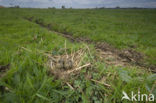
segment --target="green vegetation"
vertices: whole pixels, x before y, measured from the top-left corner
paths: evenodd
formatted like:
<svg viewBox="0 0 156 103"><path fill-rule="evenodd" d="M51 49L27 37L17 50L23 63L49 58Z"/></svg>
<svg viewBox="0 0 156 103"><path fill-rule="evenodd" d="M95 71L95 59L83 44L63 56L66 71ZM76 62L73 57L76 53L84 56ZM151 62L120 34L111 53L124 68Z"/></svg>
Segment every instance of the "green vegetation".
<svg viewBox="0 0 156 103"><path fill-rule="evenodd" d="M34 19L42 19L42 21L46 24L51 24L53 29L60 32L66 32L73 35L77 37L81 36L90 38L91 40L98 41L105 41L109 43L118 48L122 49L132 47L136 50L145 54L148 56L145 61L148 61L150 65L151 64L156 64L156 34L155 36L156 28L156 10L134 10L136 9L128 10L124 10L120 9L116 10L107 9L97 10L62 10L49 9L45 10L25 10L26 17L27 16L34 16Z"/></svg>
<svg viewBox="0 0 156 103"><path fill-rule="evenodd" d="M152 88L156 79L156 75L137 67L117 67L110 65L106 65L104 61L98 60L94 60L96 52L92 44L90 45L92 58L87 55L86 56L93 64L88 70L83 68L78 75L70 77L69 83L75 89L73 90L66 84L66 80L55 79L54 76L48 76L47 73L48 67L44 65L48 62L48 58L37 52L39 50L43 52L58 52L60 48L64 48L65 41L67 41L67 48L75 50L78 50L83 47L83 43L73 43L59 35L48 30L32 22L25 20L24 17L33 17L33 21L38 20L45 23L45 25L51 24L51 28L56 31L72 34L76 37L86 37L96 41L105 41L113 45L118 48L124 49L130 46L137 46L135 49L147 55L147 61L151 64L156 64L156 34L155 36L156 28L156 20L154 19L156 16L156 10L106 10L108 9L100 10L74 10L70 9L68 10L46 9L12 9L0 9L0 66L3 65L10 64L10 69L4 77L0 79L0 86L4 86L9 89L3 93L0 90L0 103L65 103L77 103L81 102L86 103L90 102L101 103L114 103L121 102L122 94L123 90L130 95L131 91L138 92L138 90L145 94L154 93L156 96L156 89L152 90ZM107 86L101 83L95 82L100 80L105 83L111 86ZM32 51L30 52L23 50L22 46ZM91 76L92 80L86 78L86 74ZM122 101L126 103L130 101L124 100Z"/></svg>

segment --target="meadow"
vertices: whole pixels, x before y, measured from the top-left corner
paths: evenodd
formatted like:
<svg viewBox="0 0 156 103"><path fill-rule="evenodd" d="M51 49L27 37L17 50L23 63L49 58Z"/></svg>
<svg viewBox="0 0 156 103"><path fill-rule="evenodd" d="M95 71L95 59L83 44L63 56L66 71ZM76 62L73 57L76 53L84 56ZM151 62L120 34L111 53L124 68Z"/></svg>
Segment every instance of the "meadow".
<svg viewBox="0 0 156 103"><path fill-rule="evenodd" d="M132 49L144 55L142 62L144 62L147 66L156 65L156 10L154 9L86 9L82 10L74 9L33 9L11 8L0 8L0 67L4 66L9 64L9 69L2 78L0 75L0 84L1 88L0 95L0 103L81 103L79 102L88 103L114 103L121 102L122 94L123 90L131 96L131 91L137 92L140 91L145 94L156 93L155 84L156 86L156 74L148 70L148 68L143 68L136 65L122 66L108 65L103 59L99 59L96 55L98 54L94 44L83 42L74 42L58 34L59 33L67 34L75 38L86 38L95 42L105 42L109 44L114 48L119 50ZM85 54L83 63L90 61L91 65L79 71L77 75L73 75L68 78L59 79L52 75L49 76L47 72L50 68L46 65L49 59L49 58L42 54L46 53L50 53L54 55L61 55L60 49L65 47L66 43L67 53L80 50L81 48L85 48L85 44L90 50L90 52ZM128 103L133 101L123 100L122 103ZM4 73L0 71L1 75Z"/></svg>
<svg viewBox="0 0 156 103"><path fill-rule="evenodd" d="M30 17L34 16L34 19L39 19L46 24L51 24L53 29L56 31L63 32L67 32L65 33L71 34L76 37L87 37L95 41L104 41L112 45L117 48L122 49L132 47L136 50L143 53L149 57L145 58L149 65L150 64L156 64L156 34L155 36L156 28L156 19L155 21L156 14L156 10L141 9L137 10L130 9L124 10L120 9L116 10L111 9L97 10L57 10L49 9L47 10L33 10L25 11L25 14L29 14L28 17L30 16Z"/></svg>

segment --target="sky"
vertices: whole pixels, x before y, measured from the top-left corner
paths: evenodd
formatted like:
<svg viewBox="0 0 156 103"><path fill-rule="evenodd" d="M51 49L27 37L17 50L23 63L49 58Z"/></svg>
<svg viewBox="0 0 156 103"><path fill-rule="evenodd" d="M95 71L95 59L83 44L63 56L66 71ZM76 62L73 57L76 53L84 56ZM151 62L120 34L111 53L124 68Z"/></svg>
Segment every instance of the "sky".
<svg viewBox="0 0 156 103"><path fill-rule="evenodd" d="M0 0L0 5L6 6L10 6L19 5L21 7L26 7L39 8L43 8L54 7L59 8L63 5L68 8L72 7L73 8L87 8L104 7L118 7L116 6L125 7L134 7L151 8L156 8L156 0Z"/></svg>

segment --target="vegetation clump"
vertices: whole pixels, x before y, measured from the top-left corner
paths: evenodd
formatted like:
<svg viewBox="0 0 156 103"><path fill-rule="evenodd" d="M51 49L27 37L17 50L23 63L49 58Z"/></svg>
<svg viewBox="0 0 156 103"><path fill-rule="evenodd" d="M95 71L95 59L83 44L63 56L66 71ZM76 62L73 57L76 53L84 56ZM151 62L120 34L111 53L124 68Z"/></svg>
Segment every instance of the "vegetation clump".
<svg viewBox="0 0 156 103"><path fill-rule="evenodd" d="M65 54L58 55L54 55L53 57L53 55L49 56L48 66L50 67L49 74L52 74L56 76L57 78L62 79L66 79L70 76L75 74L79 74L79 72L83 69L91 66L91 65L90 61L86 61L85 58L87 58L88 53L89 54L88 50L84 48L85 49L81 49L77 51L72 52L69 54L67 53L66 48L64 50L66 51L64 52Z"/></svg>

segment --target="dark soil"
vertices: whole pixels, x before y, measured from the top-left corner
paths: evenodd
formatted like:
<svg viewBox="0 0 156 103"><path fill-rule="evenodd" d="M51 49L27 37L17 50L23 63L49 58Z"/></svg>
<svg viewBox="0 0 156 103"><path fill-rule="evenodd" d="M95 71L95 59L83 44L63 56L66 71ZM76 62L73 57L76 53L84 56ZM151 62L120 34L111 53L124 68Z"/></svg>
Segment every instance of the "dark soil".
<svg viewBox="0 0 156 103"><path fill-rule="evenodd" d="M5 72L9 69L10 65L11 64L6 64L8 65L0 65L0 73L4 73Z"/></svg>

